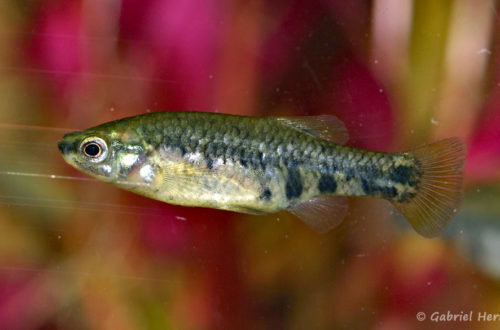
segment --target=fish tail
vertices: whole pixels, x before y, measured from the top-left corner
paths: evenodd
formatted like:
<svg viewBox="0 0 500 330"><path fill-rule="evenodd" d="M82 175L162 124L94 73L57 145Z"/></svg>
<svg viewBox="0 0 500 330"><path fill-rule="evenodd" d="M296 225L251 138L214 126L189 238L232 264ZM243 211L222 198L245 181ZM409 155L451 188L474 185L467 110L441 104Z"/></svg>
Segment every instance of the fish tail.
<svg viewBox="0 0 500 330"><path fill-rule="evenodd" d="M422 146L408 152L416 158L421 174L416 195L410 199L403 202L393 201L394 206L400 211L418 233L425 237L431 238L440 235L446 228L457 211L463 198L463 167L465 160L466 148L464 143L458 138L449 138L434 143Z"/></svg>

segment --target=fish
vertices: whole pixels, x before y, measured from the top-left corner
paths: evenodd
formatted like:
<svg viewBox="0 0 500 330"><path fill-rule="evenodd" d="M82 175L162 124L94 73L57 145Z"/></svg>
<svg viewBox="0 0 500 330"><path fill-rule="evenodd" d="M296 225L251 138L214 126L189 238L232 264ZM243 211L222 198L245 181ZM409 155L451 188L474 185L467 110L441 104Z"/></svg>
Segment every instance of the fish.
<svg viewBox="0 0 500 330"><path fill-rule="evenodd" d="M109 122L84 130L65 134L58 143L58 148L67 163L86 174L132 192L167 203L188 206L213 208L252 214L267 214L285 210L295 215L317 232L325 233L338 226L346 216L348 208L348 197L375 198L387 200L400 212L420 235L430 238L440 235L447 227L459 208L463 197L463 170L466 148L460 138L452 137L406 151L391 153L365 150L345 145L349 138L345 124L333 115L276 117L254 117L215 113L180 111L148 113Z"/></svg>

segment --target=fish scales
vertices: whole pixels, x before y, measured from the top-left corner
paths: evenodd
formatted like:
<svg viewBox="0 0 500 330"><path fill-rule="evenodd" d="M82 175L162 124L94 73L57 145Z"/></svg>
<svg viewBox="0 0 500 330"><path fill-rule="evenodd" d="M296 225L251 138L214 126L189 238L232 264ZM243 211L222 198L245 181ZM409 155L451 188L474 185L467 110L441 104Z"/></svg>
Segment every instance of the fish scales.
<svg viewBox="0 0 500 330"><path fill-rule="evenodd" d="M390 198L404 198L403 192L410 187L416 188L417 181L400 180L400 187L389 179L396 174L394 155L370 152L338 145L323 140L319 140L307 134L288 127L280 127L267 118L213 117L205 123L205 114L183 118L185 113L179 113L179 118L173 118L166 121L157 121L153 116L142 118L136 131L152 149L165 148L175 149L188 160L191 153L200 153L206 164L213 164L215 160L224 163L228 161L249 168L254 171L264 170L269 167L276 167L282 174L285 196L274 194L275 198L284 199L294 204L301 197L308 199L319 193L325 193L356 196L366 196ZM416 171L416 163L408 158L410 172L406 173L409 177L412 171ZM262 182L262 191L269 189L270 182ZM168 131L164 128L173 126L177 129ZM307 184L305 180L314 180L314 184ZM304 191L303 187L309 187L308 191ZM268 181L277 179L267 177Z"/></svg>
<svg viewBox="0 0 500 330"><path fill-rule="evenodd" d="M303 214L298 208L321 196L351 196L381 198L391 201L399 210L412 205L421 190L428 191L431 184L440 188L434 175L429 180L425 177L435 172L425 169L436 163L436 158L428 160L417 152L386 153L363 150L335 143L343 128L341 123L329 116L297 118L249 117L197 112L166 112L146 114L110 122L84 131L67 134L58 145L68 163L99 179L146 196L174 204L210 207L249 213L275 212L284 209ZM440 148L457 148L441 161L454 162L449 174L459 179L446 183L432 196L461 188L461 149L455 140ZM85 155L91 143L102 144L107 156L96 162L99 156ZM425 209L416 215L420 217L433 212ZM454 199L454 195L445 197L447 202ZM328 204L322 202L321 207L326 210ZM435 201L425 194L425 199ZM332 129L330 125L339 125Z"/></svg>

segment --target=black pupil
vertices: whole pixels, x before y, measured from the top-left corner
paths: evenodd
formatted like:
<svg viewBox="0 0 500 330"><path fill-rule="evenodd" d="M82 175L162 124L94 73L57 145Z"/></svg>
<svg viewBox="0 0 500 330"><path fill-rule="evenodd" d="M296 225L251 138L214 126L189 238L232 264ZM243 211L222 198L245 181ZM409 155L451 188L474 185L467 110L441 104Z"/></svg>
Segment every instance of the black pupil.
<svg viewBox="0 0 500 330"><path fill-rule="evenodd" d="M84 149L86 155L93 157L97 156L100 152L100 146L94 143L89 143L91 144L86 145Z"/></svg>

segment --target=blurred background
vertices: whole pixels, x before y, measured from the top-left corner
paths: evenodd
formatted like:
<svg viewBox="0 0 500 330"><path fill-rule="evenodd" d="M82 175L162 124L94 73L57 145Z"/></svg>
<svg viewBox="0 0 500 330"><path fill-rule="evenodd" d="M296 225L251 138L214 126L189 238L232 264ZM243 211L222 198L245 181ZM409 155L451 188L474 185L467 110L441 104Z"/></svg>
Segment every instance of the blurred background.
<svg viewBox="0 0 500 330"><path fill-rule="evenodd" d="M464 323L428 321L432 312L500 313L500 23L498 2L487 0L371 0L299 0L55 0L1 1L0 9L0 329L388 329L459 328ZM350 130L350 145L380 151L398 151L449 136L460 136L468 144L465 202L445 235L432 240L419 237L387 202L365 199L350 199L350 214L340 229L319 236L294 217L283 213L260 217L213 210L172 206L137 196L89 178L71 168L61 158L55 143L64 133L127 116L165 110L195 110L247 115L301 115L332 114L342 119ZM478 329L499 329L500 322L473 322L466 326ZM416 313L425 311L428 320L419 323Z"/></svg>

